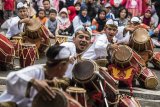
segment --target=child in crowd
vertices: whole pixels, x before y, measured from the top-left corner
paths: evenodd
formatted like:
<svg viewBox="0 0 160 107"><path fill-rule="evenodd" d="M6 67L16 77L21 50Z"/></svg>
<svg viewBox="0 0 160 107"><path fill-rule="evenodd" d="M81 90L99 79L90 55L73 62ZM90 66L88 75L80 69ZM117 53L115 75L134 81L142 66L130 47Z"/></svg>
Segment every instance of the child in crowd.
<svg viewBox="0 0 160 107"><path fill-rule="evenodd" d="M151 9L148 9L146 10L144 15L140 17L142 21L142 23L146 24L148 26L152 29L156 28L155 27L154 24L155 26L155 22L153 16L152 18L153 13Z"/></svg>
<svg viewBox="0 0 160 107"><path fill-rule="evenodd" d="M107 21L109 19L115 19L114 13L113 15L111 8L113 7L109 4L111 3L107 3L105 6L106 12L106 17Z"/></svg>
<svg viewBox="0 0 160 107"><path fill-rule="evenodd" d="M55 34L57 27L57 20L56 19L57 15L57 11L54 9L50 9L49 13L49 17L48 21L47 21L45 26L48 28L53 35L54 37L55 35Z"/></svg>
<svg viewBox="0 0 160 107"><path fill-rule="evenodd" d="M68 31L71 24L69 19L68 12L66 8L62 8L60 12L59 11L58 22L58 34L61 35L68 35Z"/></svg>
<svg viewBox="0 0 160 107"><path fill-rule="evenodd" d="M81 7L81 3L80 2L76 2L74 6L75 6L76 12L77 16L78 15Z"/></svg>
<svg viewBox="0 0 160 107"><path fill-rule="evenodd" d="M45 10L43 9L39 9L38 15L37 19L41 21L40 22L44 25L45 25L48 19L46 16Z"/></svg>

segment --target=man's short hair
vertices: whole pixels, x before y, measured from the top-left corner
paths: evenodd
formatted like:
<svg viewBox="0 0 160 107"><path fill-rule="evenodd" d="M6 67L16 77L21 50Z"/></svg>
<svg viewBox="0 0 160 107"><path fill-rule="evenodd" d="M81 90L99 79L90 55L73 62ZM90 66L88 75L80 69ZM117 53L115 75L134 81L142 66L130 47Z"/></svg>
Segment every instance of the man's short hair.
<svg viewBox="0 0 160 107"><path fill-rule="evenodd" d="M92 32L91 28L82 26L78 26L80 27L76 28L75 33L75 37L79 34L79 30L80 31L90 36L91 37L92 36Z"/></svg>
<svg viewBox="0 0 160 107"><path fill-rule="evenodd" d="M113 28L118 28L118 22L113 20L114 19L109 19L106 23L105 27L108 28L108 27Z"/></svg>

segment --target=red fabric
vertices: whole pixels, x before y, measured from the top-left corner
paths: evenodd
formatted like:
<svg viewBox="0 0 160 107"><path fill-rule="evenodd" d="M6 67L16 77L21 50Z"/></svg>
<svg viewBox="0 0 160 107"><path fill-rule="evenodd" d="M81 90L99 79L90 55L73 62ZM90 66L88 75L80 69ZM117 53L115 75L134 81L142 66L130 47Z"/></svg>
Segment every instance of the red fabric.
<svg viewBox="0 0 160 107"><path fill-rule="evenodd" d="M148 7L147 2L148 4L148 0L142 0L142 15L146 13L145 12Z"/></svg>
<svg viewBox="0 0 160 107"><path fill-rule="evenodd" d="M6 0L2 1L4 2L4 10L9 10L13 11L14 9L14 4L15 0Z"/></svg>
<svg viewBox="0 0 160 107"><path fill-rule="evenodd" d="M127 85L129 86L130 90L131 97L133 94L132 82L134 75L135 75L137 71L136 70L133 66L131 66L124 68L120 68L113 64L112 64L108 66L108 70L112 77L117 80L121 81ZM114 77L112 73L113 69L111 68L118 68L116 69L120 70L120 72L126 71L128 69L133 68L132 71L132 72L131 76L127 79L121 78L122 77L116 78Z"/></svg>
<svg viewBox="0 0 160 107"><path fill-rule="evenodd" d="M68 9L69 11L70 9L69 20L72 22L74 18L77 14L76 15L76 10L74 6L69 6Z"/></svg>
<svg viewBox="0 0 160 107"><path fill-rule="evenodd" d="M96 93L92 93L94 94L90 97L94 100L99 102L103 102L102 101L101 97L102 99L102 93L100 92L94 92Z"/></svg>

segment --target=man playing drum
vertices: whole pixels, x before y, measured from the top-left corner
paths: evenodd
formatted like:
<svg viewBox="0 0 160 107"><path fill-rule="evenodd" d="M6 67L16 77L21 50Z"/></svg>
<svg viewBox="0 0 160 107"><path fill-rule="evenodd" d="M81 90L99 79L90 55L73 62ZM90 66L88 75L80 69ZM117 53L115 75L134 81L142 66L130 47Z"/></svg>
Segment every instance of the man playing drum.
<svg viewBox="0 0 160 107"><path fill-rule="evenodd" d="M69 62L69 58L71 54L70 50L69 49L64 47L65 46L58 46L54 45L56 46L51 46L48 50L46 54L47 58L47 61L45 65L36 65L30 66L19 71L15 72L11 72L7 77L7 89L0 97L0 106L3 105L3 107L31 107L32 101L34 97L37 93L39 93L45 101L51 101L53 98L54 100L55 94L53 90L52 92L50 85L55 86L60 85L62 82L64 85L68 85L69 84L67 80L68 79L60 79L65 81L61 82L57 82L64 74L68 66ZM33 89L32 87L33 85Z"/></svg>
<svg viewBox="0 0 160 107"><path fill-rule="evenodd" d="M23 28L24 24L21 24L27 22L29 20L28 15L27 4L22 4L24 3L20 2L17 4L18 14L18 16L13 18L11 22L10 23L10 28L9 26L8 30L6 34L6 37L9 39L13 36L17 35L22 32L23 32Z"/></svg>
<svg viewBox="0 0 160 107"><path fill-rule="evenodd" d="M89 50L92 46L90 47L91 34L89 30L89 28L80 27L78 28L77 29L75 33L75 36L73 40L73 42L67 42L60 44L67 47L71 50L72 54L72 57L70 57L74 62L75 63L71 65L71 63L69 66L67 71L65 75L67 77L72 78L73 74L72 70L75 64L81 60L83 60L83 58L91 59L93 58L89 58L92 56L86 57L84 57L87 52L88 50L89 52L88 48ZM102 101L102 103L101 101L99 102L97 102L97 100L91 97L98 95L98 94L97 90L95 90L91 91L93 92L87 92L87 95L92 99L88 102L86 103L89 103L91 105L93 105L89 102L92 101L90 102L94 102L94 104L92 104L96 106L98 105L95 105L95 102L99 104L100 103L103 105L103 102L102 104L103 100L103 99L100 98L102 97L97 96L97 99L101 99ZM112 27L116 29L114 34L111 33L114 38L115 33L116 35L117 29L117 25L116 27ZM109 39L110 43L112 39L110 37ZM104 49L105 52L107 47L107 45ZM105 34L105 39L107 39L106 36ZM95 52L93 51L92 51L93 53ZM86 90L88 90L87 87ZM94 92L92 91L95 91L95 94ZM74 60L77 59L76 61ZM82 58L79 58L80 57Z"/></svg>
<svg viewBox="0 0 160 107"><path fill-rule="evenodd" d="M71 53L71 55L70 59L71 59L73 64L69 64L69 66L65 74L66 77L72 78L72 70L74 65L77 61L75 60L79 60L80 57L83 57L83 55L88 48L90 44L91 38L91 32L90 28L84 28L83 26L79 26L81 27L78 27L75 33L75 35L73 39L73 42L65 42L60 45L63 46L64 46L70 49Z"/></svg>

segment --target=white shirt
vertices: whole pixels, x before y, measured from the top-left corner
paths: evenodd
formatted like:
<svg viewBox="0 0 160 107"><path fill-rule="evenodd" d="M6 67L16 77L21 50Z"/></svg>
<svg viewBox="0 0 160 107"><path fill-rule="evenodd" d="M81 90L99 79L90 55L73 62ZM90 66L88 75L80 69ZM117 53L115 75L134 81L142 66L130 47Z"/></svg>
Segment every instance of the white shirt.
<svg viewBox="0 0 160 107"><path fill-rule="evenodd" d="M98 34L100 35L96 35L96 39L95 42L93 42L92 46L84 53L83 58L87 59L91 59L95 60L95 59L108 56L107 51L108 50L106 50L108 45L111 43L109 42L106 34ZM115 36L113 39L114 44L116 42L117 40L117 39Z"/></svg>
<svg viewBox="0 0 160 107"><path fill-rule="evenodd" d="M18 16L17 17L13 17L11 21L10 22L10 28L9 26L8 30L6 34L7 38L10 38L15 35L21 32L23 32L24 23L22 23L19 27L21 28L18 28L18 22L20 19Z"/></svg>
<svg viewBox="0 0 160 107"><path fill-rule="evenodd" d="M0 97L0 102L10 101L15 102L18 104L18 107L31 107L32 101L34 97L37 93L37 91L33 88L31 88L30 94L30 98L26 98L25 95L27 86L29 81L33 78L40 80L44 80L45 76L44 75L43 69L43 65L33 65L35 66L30 66L23 69L19 71L13 72L10 73L7 77L7 85L6 83L7 90L3 92L1 96Z"/></svg>
<svg viewBox="0 0 160 107"><path fill-rule="evenodd" d="M125 35L124 32L124 28L126 27L122 26L120 27L118 27L118 32L115 37L117 39L116 43L123 43L128 44L129 42L130 36L131 36L129 32L129 30Z"/></svg>
<svg viewBox="0 0 160 107"><path fill-rule="evenodd" d="M77 52L76 54L76 47L74 43L72 42L65 42L61 44L61 46L65 46L66 47L70 50L71 54L71 57L76 56ZM74 66L74 65L77 61L78 60L74 61L74 63L73 64L69 64L64 76L65 77L71 78L72 80L72 70Z"/></svg>

